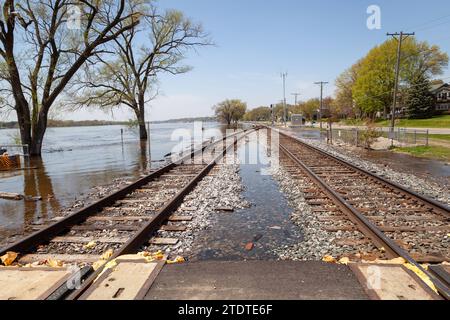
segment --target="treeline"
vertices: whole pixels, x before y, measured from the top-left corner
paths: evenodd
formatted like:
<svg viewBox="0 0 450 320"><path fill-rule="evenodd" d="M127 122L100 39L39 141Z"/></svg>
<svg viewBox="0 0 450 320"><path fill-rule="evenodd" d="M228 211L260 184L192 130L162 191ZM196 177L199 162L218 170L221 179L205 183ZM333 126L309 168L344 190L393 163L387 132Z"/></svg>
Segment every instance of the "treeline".
<svg viewBox="0 0 450 320"><path fill-rule="evenodd" d="M67 120L48 120L48 127L54 127L52 128L61 127L75 127L98 126L121 125L127 125L130 123L127 121L112 121L90 120L79 121ZM13 129L18 128L18 122L0 122L0 128L4 128Z"/></svg>
<svg viewBox="0 0 450 320"><path fill-rule="evenodd" d="M392 112L395 78L395 71L398 43L396 39L391 39L378 46L374 47L368 54L342 73L336 80L335 101L332 105L332 111L338 118L358 118L362 119L389 118ZM399 74L400 78L397 110L401 111L402 115L411 118L420 118L433 116L435 104L435 98L430 91L431 85L434 84L432 78L443 74L444 68L448 66L449 57L435 45L430 46L427 42L421 42L411 37L404 40L403 44Z"/></svg>
<svg viewBox="0 0 450 320"><path fill-rule="evenodd" d="M288 121L292 115L297 114L303 115L308 121L312 121L317 119L319 114L318 110L320 109L320 101L317 97L303 102L300 102L296 105L286 105ZM251 110L246 113L243 118L246 121L271 121L271 108L266 106L262 106ZM334 103L334 99L330 97L325 97L323 103L322 116L325 118L330 116ZM278 104L274 106L274 121L279 122L283 121L284 117L284 104Z"/></svg>
<svg viewBox="0 0 450 320"><path fill-rule="evenodd" d="M191 118L183 118L173 119L162 121L152 121L151 123L155 124L174 123L182 123L201 122L213 122L217 121L217 117L193 117Z"/></svg>
<svg viewBox="0 0 450 320"><path fill-rule="evenodd" d="M76 121L70 120L48 120L48 127L56 128L61 127L77 127L100 126L120 125L133 126L137 126L138 124L135 120L121 121L113 121L91 120ZM186 118L174 119L162 121L156 121L150 122L153 124L176 123L187 123L199 121L204 122L212 122L217 121L217 117L196 117L192 118ZM0 129L18 129L18 122L0 122Z"/></svg>

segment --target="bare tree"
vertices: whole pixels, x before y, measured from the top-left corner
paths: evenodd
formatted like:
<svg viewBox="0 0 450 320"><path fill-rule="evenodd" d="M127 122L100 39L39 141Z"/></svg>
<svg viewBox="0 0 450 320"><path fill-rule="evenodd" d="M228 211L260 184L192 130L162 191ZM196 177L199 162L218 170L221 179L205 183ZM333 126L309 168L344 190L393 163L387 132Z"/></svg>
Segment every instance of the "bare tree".
<svg viewBox="0 0 450 320"><path fill-rule="evenodd" d="M145 110L146 104L156 96L158 92L156 88L158 73L169 73L174 75L187 72L192 68L179 64L184 58L187 50L211 44L210 40L200 24L193 23L179 11L169 10L160 14L151 1L146 1L147 5L140 24L122 34L115 40L113 50L118 53L109 59L97 57L101 63L95 72L87 70L85 77L80 80L80 89L75 91L77 98L73 100L75 104L104 108L120 107L124 105L132 109L138 122L141 140L147 140L148 136L146 128Z"/></svg>
<svg viewBox="0 0 450 320"><path fill-rule="evenodd" d="M3 13L0 17L0 55L6 64L6 69L2 74L3 84L2 89L10 90L13 107L17 114L22 143L29 145L31 155L40 156L47 123L48 113L80 68L92 57L105 53L104 45L136 26L139 22L138 5L132 6L125 0L49 0L4 0Z"/></svg>

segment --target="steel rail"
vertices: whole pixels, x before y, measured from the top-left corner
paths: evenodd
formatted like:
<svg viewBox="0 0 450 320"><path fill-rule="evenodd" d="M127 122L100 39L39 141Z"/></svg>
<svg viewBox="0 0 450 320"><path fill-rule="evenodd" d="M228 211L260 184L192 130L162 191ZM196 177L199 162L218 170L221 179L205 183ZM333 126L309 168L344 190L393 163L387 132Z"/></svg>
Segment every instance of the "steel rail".
<svg viewBox="0 0 450 320"><path fill-rule="evenodd" d="M176 162L172 162L145 177L122 189L115 192L88 206L83 208L76 212L46 227L23 238L12 244L0 249L0 256L5 254L10 251L19 253L22 255L31 251L40 245L47 242L75 225L82 223L91 216L99 212L105 208L124 198L129 194L158 178L178 166L177 163L181 163L190 159L207 148L225 141L230 138L240 133L238 132L227 136L211 144L207 144L203 143L201 148L192 151L187 155L176 160Z"/></svg>
<svg viewBox="0 0 450 320"><path fill-rule="evenodd" d="M153 234L170 216L180 205L185 197L190 193L203 178L209 174L209 173L221 159L225 156L229 149L236 146L239 140L256 130L251 130L249 131L244 131L241 137L237 136L233 144L226 146L222 152L214 159L177 194L172 200L156 213L155 217L147 223L126 243L117 251L114 254L104 265L113 260L121 256L128 254L135 253L145 242L151 238ZM80 298L92 284L104 269L101 268L90 274L86 280L83 283L80 288L68 295L67 300L75 300Z"/></svg>
<svg viewBox="0 0 450 320"><path fill-rule="evenodd" d="M425 202L430 206L444 215L450 218L450 206L429 198L414 191L406 188L392 181L386 179L364 169L357 166L337 156L335 156L327 152L310 145L300 140L299 138L293 137L282 132L277 130L280 134L295 141L311 150L319 153L333 160L338 162L346 167L357 171L372 178L398 191L407 195Z"/></svg>
<svg viewBox="0 0 450 320"><path fill-rule="evenodd" d="M302 168L312 180L316 184L338 205L357 226L361 232L370 238L379 249L384 248L389 257L393 258L402 257L406 261L417 268L429 277L441 295L448 300L450 299L450 287L434 275L426 270L417 262L403 249L396 244L393 240L388 237L374 224L336 192L321 178L317 175L301 160L297 157L284 146L280 144L280 149ZM303 145L309 146L308 145L291 136L281 133L292 140L299 142ZM322 151L312 147L311 150L318 151ZM335 156L320 152L325 155L333 157Z"/></svg>

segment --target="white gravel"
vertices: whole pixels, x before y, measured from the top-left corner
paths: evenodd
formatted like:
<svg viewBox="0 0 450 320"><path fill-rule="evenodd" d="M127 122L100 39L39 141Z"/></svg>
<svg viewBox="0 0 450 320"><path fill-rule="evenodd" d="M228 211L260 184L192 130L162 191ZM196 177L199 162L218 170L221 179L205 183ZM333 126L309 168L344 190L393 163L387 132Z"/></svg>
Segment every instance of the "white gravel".
<svg viewBox="0 0 450 320"><path fill-rule="evenodd" d="M161 250L172 257L181 256L188 258L192 250L192 246L197 234L201 231L209 228L212 220L211 215L215 213L217 208L229 208L235 210L242 209L251 206L242 196L243 187L239 173L239 165L235 164L223 164L217 166L211 174L204 178L186 198L180 208L176 211L175 215L192 216L193 220L189 222L184 222L187 228L186 232L178 233L159 231L158 236L163 237L175 238L179 239L179 243L174 246L150 246L145 249L151 252Z"/></svg>
<svg viewBox="0 0 450 320"><path fill-rule="evenodd" d="M294 181L289 174L282 168L278 168L272 172L275 179L279 182L281 190L285 193L290 205L294 210L291 218L292 222L300 228L303 235L303 240L300 240L298 244L290 247L285 246L275 250L281 260L308 261L315 261L322 260L326 255L330 255L336 258L340 258L346 256L362 255L366 253L376 251L376 248L370 244L355 246L344 246L336 244L334 240L342 238L358 240L365 238L359 231L351 232L340 231L335 233L322 230L324 222L319 221L319 217L326 217L333 214L324 212L320 214L313 212L311 207L307 203L302 189L311 188L311 183L306 179L298 178Z"/></svg>

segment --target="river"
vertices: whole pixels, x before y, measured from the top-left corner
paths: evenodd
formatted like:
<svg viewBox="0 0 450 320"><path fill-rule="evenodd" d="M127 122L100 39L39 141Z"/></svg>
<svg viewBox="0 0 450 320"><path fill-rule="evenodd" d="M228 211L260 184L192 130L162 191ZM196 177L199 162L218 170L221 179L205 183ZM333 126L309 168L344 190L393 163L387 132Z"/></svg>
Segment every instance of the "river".
<svg viewBox="0 0 450 320"><path fill-rule="evenodd" d="M48 128L45 138L42 159L34 159L26 166L37 167L32 170L5 172L0 171L0 192L6 192L17 193L32 197L42 197L42 201L22 201L0 200L0 241L6 237L22 233L25 226L29 225L36 221L50 219L65 207L69 206L84 194L89 192L93 187L111 184L117 178L129 177L135 179L149 170L152 165L156 166L156 161L160 160L178 144L180 140L172 140L172 134L177 130L194 131L194 123L167 123L151 125L151 153L149 153L147 143L141 144L138 138L137 130L122 126L77 127L61 128ZM14 138L17 134L17 130L1 129L0 134L0 145L14 144ZM218 129L222 127L217 123L203 123L205 129ZM121 130L123 130L123 144L122 139Z"/></svg>

